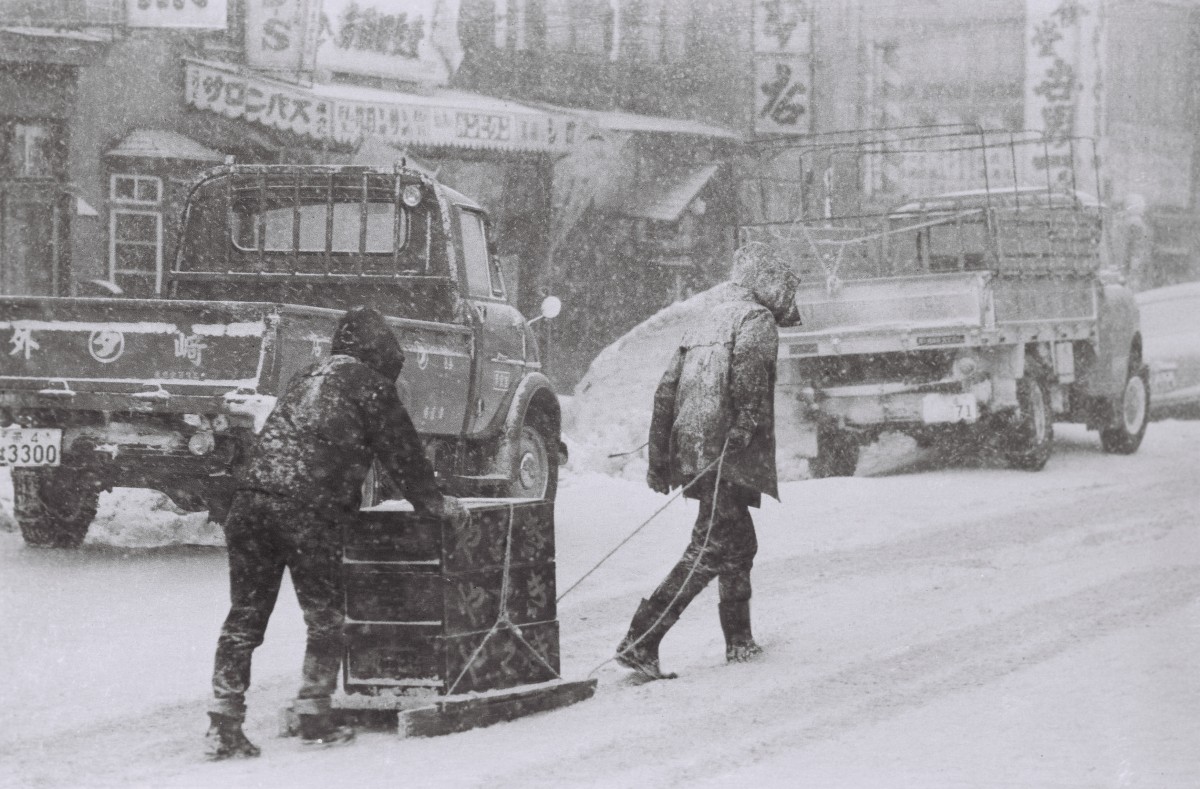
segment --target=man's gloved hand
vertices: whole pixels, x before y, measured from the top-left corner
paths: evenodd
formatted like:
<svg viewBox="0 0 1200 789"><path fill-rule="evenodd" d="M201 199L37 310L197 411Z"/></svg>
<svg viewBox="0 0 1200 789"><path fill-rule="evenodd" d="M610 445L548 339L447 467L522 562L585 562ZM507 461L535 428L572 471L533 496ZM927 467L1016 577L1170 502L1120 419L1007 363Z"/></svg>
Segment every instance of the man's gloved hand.
<svg viewBox="0 0 1200 789"><path fill-rule="evenodd" d="M647 484L652 491L663 494L669 493L669 484L664 475L652 468L647 473Z"/></svg>
<svg viewBox="0 0 1200 789"><path fill-rule="evenodd" d="M461 527L468 523L470 519L470 513L458 498L444 495L442 499L439 515L448 521L457 528Z"/></svg>
<svg viewBox="0 0 1200 789"><path fill-rule="evenodd" d="M751 441L752 435L750 431L741 427L735 426L730 429L728 433L724 452L728 455L737 453L746 449Z"/></svg>

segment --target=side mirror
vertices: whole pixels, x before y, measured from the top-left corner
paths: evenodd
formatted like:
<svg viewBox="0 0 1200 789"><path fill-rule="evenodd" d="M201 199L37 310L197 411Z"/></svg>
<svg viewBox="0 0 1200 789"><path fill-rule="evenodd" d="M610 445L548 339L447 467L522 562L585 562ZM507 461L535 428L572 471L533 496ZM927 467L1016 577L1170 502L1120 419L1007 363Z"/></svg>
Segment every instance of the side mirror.
<svg viewBox="0 0 1200 789"><path fill-rule="evenodd" d="M549 319L555 318L560 314L562 307L562 300L555 296L547 296L542 302L540 306L542 317Z"/></svg>
<svg viewBox="0 0 1200 789"><path fill-rule="evenodd" d="M555 296L546 296L539 307L542 313L526 322L531 325L536 322L543 319L552 319L556 317L560 314L562 306L561 299Z"/></svg>

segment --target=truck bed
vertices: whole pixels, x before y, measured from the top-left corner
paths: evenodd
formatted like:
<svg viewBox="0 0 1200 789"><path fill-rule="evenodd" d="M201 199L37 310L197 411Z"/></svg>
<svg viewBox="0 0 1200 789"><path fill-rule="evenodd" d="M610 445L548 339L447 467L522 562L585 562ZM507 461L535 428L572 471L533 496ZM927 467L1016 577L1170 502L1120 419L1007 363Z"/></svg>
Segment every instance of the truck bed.
<svg viewBox="0 0 1200 789"><path fill-rule="evenodd" d="M228 412L261 415L293 374L329 353L332 334L341 311L267 302L16 297L1 297L0 337L5 337L7 353L0 354L0 406L190 413ZM416 426L421 432L454 434L462 430L470 382L471 331L468 327L389 318L409 358L400 386ZM450 403L437 392L460 391L461 397Z"/></svg>

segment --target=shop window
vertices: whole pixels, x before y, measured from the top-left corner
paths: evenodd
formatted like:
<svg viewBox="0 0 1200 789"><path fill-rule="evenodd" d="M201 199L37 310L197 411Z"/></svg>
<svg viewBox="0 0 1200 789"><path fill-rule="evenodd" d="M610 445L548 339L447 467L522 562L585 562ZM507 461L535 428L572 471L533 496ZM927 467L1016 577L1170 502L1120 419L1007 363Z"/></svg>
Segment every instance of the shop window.
<svg viewBox="0 0 1200 789"><path fill-rule="evenodd" d="M151 175L112 175L110 182L110 198L112 205L110 220L110 279L129 297L152 297L160 295L162 288L163 236L162 213L158 209L162 199L162 180Z"/></svg>
<svg viewBox="0 0 1200 789"><path fill-rule="evenodd" d="M689 22L681 17L673 19L669 3L664 0L632 0L622 5L621 22L623 29L620 46L626 58L650 62L664 62L680 60L685 53Z"/></svg>
<svg viewBox="0 0 1200 789"><path fill-rule="evenodd" d="M497 48L524 51L529 50L529 8L530 0L495 0L495 17L494 43Z"/></svg>

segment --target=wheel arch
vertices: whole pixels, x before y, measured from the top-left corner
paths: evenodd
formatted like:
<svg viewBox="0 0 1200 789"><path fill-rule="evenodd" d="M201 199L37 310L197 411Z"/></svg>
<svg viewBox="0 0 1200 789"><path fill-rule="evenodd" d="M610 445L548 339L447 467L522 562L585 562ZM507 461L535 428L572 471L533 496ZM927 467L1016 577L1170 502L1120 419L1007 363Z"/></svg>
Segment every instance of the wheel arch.
<svg viewBox="0 0 1200 789"><path fill-rule="evenodd" d="M542 373L530 373L521 380L513 396L495 447L484 473L511 475L519 446L521 430L532 413L548 430L547 439L560 443L561 425L561 407L549 380Z"/></svg>

